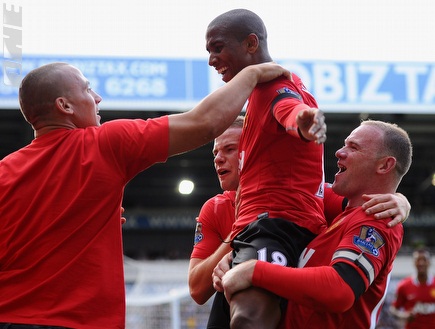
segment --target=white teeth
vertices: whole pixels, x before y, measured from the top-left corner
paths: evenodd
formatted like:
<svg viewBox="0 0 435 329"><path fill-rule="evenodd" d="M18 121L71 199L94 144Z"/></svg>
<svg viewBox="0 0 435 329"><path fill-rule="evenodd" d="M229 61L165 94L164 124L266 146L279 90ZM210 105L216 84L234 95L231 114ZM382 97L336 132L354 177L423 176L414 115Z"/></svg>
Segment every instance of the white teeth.
<svg viewBox="0 0 435 329"><path fill-rule="evenodd" d="M341 173L347 170L347 168L343 166L339 165L338 167L339 171L339 173Z"/></svg>
<svg viewBox="0 0 435 329"><path fill-rule="evenodd" d="M227 67L223 67L219 69L218 72L220 74L226 73L224 72L229 68Z"/></svg>

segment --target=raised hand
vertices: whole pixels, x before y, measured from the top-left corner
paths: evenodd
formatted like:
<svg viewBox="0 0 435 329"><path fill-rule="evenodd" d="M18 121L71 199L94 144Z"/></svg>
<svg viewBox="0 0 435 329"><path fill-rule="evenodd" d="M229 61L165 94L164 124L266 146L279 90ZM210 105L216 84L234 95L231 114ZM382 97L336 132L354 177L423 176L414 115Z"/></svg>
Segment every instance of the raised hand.
<svg viewBox="0 0 435 329"><path fill-rule="evenodd" d="M327 128L324 115L322 111L316 108L311 108L309 109L300 111L296 119L297 124L300 132L303 137L307 140L314 141L319 144L326 142L326 134Z"/></svg>

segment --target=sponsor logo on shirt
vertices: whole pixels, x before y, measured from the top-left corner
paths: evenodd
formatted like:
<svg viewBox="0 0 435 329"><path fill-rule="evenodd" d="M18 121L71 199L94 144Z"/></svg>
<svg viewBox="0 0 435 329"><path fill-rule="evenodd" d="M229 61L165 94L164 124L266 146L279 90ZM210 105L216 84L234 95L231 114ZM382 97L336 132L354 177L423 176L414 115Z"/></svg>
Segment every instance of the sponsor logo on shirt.
<svg viewBox="0 0 435 329"><path fill-rule="evenodd" d="M435 314L435 303L431 303L417 302L413 308L412 312L414 313L412 314L420 314L422 315Z"/></svg>
<svg viewBox="0 0 435 329"><path fill-rule="evenodd" d="M379 250L385 243L383 238L373 227L363 226L360 231L360 236L354 236L353 243L358 247L364 252L377 256L379 255Z"/></svg>
<svg viewBox="0 0 435 329"><path fill-rule="evenodd" d="M198 222L197 222L195 231L194 240L194 245L195 245L201 241L203 240L202 227L202 223Z"/></svg>

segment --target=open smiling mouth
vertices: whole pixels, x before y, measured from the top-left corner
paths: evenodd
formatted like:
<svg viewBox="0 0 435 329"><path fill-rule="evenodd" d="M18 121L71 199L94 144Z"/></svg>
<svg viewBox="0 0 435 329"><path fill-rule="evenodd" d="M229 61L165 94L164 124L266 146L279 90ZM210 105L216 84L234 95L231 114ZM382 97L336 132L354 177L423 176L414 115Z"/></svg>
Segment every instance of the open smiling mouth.
<svg viewBox="0 0 435 329"><path fill-rule="evenodd" d="M229 67L224 67L217 69L217 72L222 75L223 75L227 72L228 68Z"/></svg>
<svg viewBox="0 0 435 329"><path fill-rule="evenodd" d="M338 174L345 172L347 169L345 166L339 165L338 164L338 169L339 169L337 173Z"/></svg>

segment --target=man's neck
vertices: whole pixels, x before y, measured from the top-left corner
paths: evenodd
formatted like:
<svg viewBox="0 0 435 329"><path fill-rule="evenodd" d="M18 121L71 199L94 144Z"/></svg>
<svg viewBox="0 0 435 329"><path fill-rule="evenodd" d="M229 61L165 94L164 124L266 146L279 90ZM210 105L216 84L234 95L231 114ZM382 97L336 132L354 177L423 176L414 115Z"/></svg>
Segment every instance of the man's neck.
<svg viewBox="0 0 435 329"><path fill-rule="evenodd" d="M428 278L428 274L426 273L422 273L417 275L417 279L419 282L419 283L423 284L427 282Z"/></svg>

